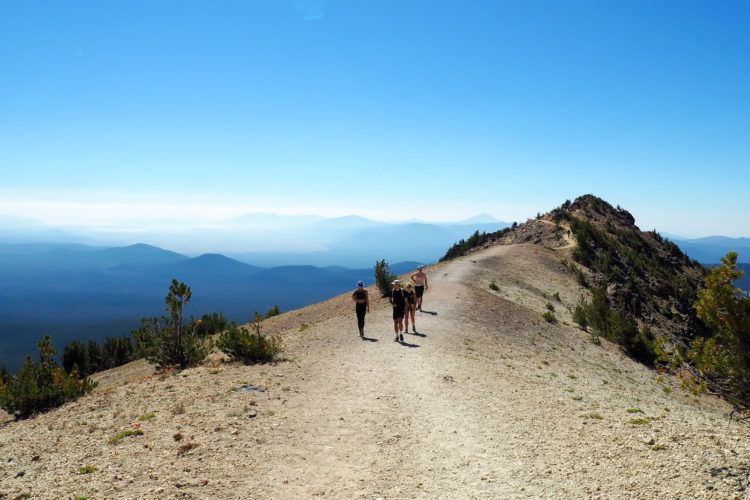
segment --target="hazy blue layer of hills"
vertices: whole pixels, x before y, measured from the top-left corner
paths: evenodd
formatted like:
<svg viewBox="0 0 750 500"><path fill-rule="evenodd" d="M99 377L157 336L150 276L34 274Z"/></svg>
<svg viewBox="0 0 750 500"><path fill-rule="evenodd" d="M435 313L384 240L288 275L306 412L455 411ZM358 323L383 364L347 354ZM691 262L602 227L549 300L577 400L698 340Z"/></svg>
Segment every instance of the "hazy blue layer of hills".
<svg viewBox="0 0 750 500"><path fill-rule="evenodd" d="M304 264L320 266L339 265L349 267L369 267L374 260L384 258L391 262L418 258L425 261L436 261L456 241L468 237L477 230L491 232L509 226L484 213L462 221L447 223L428 223L416 221L393 223L377 221L357 216L329 218L303 215L247 214L233 219L215 221L198 226L182 221L161 220L139 225L137 221L116 227L54 228L32 220L0 216L0 243L82 243L94 246L113 247L144 243L193 255L216 251L247 263L263 266L295 265Z"/></svg>
<svg viewBox="0 0 750 500"><path fill-rule="evenodd" d="M164 297L172 277L188 283L194 292L187 312L196 316L220 310L231 320L248 321L255 311L265 312L274 305L289 310L326 299L353 288L358 279L372 284L374 259L369 267L358 269L342 267L287 266L268 268L254 266L217 254L207 254L192 258L185 255L142 244L116 248L99 248L80 245L27 244L23 245L0 244L0 363L15 369L25 354L35 352L34 342L49 333L59 347L73 339L101 338L106 335L128 335L144 316L162 315L164 308ZM415 269L417 263L412 261L392 265L396 274Z"/></svg>
<svg viewBox="0 0 750 500"><path fill-rule="evenodd" d="M738 268L745 273L743 277L737 282L737 286L743 290L750 291L750 263L742 263L738 264Z"/></svg>
<svg viewBox="0 0 750 500"><path fill-rule="evenodd" d="M715 236L706 238L690 239L682 239L678 237L670 238L688 255L693 259L705 264L714 264L719 263L721 258L726 255L729 251L736 251L739 255L739 262L750 262L750 238L732 238L720 236Z"/></svg>

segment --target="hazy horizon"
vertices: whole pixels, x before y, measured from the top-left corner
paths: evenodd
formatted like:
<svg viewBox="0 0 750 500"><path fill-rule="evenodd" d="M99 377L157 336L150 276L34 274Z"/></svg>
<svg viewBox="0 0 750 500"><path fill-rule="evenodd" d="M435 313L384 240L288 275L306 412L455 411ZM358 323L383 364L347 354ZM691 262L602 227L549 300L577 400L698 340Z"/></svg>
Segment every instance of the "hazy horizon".
<svg viewBox="0 0 750 500"><path fill-rule="evenodd" d="M355 214L378 220L456 221L484 211L503 221L523 221L588 192L631 211L640 227L688 237L750 235L746 206L750 149L747 133L750 113L750 7L742 2L712 3L593 2L531 4L507 2L381 2L364 4L330 1L231 2L216 4L132 2L117 4L77 1L58 3L31 1L0 6L0 106L3 111L0 123L0 214L32 218L59 225L143 225L175 218L201 223L251 212L337 216Z"/></svg>

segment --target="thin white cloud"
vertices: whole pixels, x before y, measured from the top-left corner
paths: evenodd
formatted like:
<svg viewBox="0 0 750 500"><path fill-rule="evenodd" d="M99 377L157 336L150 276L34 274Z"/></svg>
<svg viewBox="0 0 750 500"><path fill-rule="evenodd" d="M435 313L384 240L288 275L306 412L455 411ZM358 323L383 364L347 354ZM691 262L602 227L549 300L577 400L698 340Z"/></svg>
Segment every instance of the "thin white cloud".
<svg viewBox="0 0 750 500"><path fill-rule="evenodd" d="M327 0L291 0L292 5L297 11L301 13L306 21L314 21L322 19L325 15L325 9L327 5Z"/></svg>

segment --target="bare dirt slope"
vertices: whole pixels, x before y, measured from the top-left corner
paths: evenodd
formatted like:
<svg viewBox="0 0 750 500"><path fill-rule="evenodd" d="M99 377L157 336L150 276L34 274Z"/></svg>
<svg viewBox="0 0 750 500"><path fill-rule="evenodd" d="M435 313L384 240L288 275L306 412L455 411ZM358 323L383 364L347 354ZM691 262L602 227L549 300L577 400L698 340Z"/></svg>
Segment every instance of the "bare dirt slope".
<svg viewBox="0 0 750 500"><path fill-rule="evenodd" d="M612 345L595 346L585 333L572 326L567 308L575 304L580 291L554 251L533 245L499 246L429 269L430 285L423 312L417 318L418 335L408 334L404 345L394 342L389 309L384 300L376 300L366 326L367 342L359 339L350 298L344 296L272 319L266 328L284 335L287 361L278 364L246 367L222 362L217 356L207 366L159 377L141 362L100 375L101 384L94 394L28 421L7 423L0 428L0 497L29 493L32 497L151 498L746 498L750 450L747 425L727 421L728 407L719 400L685 393L676 381L633 362ZM122 430L141 430L144 435L125 437L118 446L107 441ZM541 319L550 301L560 322L553 326ZM82 466L95 466L95 472L80 474ZM489 289L493 280L500 291Z"/></svg>

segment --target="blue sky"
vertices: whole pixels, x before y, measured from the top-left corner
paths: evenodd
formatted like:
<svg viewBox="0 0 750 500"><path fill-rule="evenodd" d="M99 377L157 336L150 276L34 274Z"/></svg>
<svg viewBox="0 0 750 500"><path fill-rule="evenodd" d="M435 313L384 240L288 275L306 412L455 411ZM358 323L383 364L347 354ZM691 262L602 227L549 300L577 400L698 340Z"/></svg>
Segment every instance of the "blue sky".
<svg viewBox="0 0 750 500"><path fill-rule="evenodd" d="M151 0L122 2L0 2L0 213L81 224L96 216L118 219L179 214L197 219L255 211L333 215L355 213L376 218L446 220L488 212L503 220L522 220L589 191L632 211L642 228L685 235L750 235L747 201L750 184L750 7L747 2L530 1L401 1L285 0L208 2Z"/></svg>

